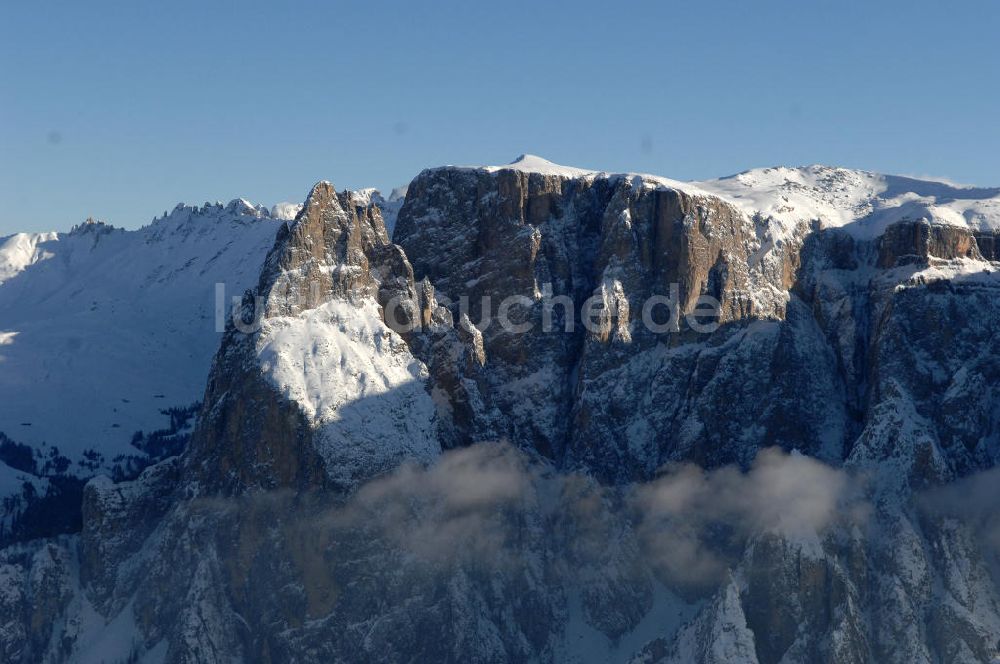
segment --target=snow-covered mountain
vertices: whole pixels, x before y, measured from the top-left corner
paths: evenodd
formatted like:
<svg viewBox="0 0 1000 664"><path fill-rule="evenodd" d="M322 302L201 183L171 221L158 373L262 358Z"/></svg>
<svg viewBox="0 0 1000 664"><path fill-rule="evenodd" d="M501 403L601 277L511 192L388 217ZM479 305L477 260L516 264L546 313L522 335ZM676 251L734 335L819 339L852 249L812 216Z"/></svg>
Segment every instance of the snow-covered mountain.
<svg viewBox="0 0 1000 664"><path fill-rule="evenodd" d="M90 224L65 235L11 237L0 246L0 428L7 436L0 486L23 497L6 512L19 517L20 537L0 551L0 653L9 661L280 661L989 662L1000 656L1000 528L996 470L1000 452L1000 297L1000 191L820 166L762 169L703 183L564 167L527 154L507 166L426 169L388 202L372 190L339 193L327 182L315 186L302 206L268 212L243 203L178 211L132 233ZM196 417L175 411L173 440L188 443L133 479L94 477L82 490L82 523L59 537L25 526L52 518L27 497L73 477L109 472L115 456L136 453L131 431L163 426L161 409L201 400ZM719 302L708 327L648 325L645 304L670 295L687 321L707 295ZM215 331L215 283L242 297L223 334ZM488 321L485 298L511 301L519 332ZM596 302L595 324L566 326L567 311ZM37 468L54 445L69 459L63 473Z"/></svg>
<svg viewBox="0 0 1000 664"><path fill-rule="evenodd" d="M216 284L224 284L228 298L254 285L263 259L280 224L265 211L239 199L227 205L211 204L196 208L178 205L171 213L138 230L126 232L95 221L81 224L68 233L18 234L0 242L0 430L6 450L0 467L6 475L16 472L21 479L4 481L1 488L6 502L2 523L9 533L15 515L42 509L31 502L48 495L54 499L51 509L79 514L70 503L79 501L78 491L62 484L53 488L48 476L58 475L74 485L96 474L129 475L168 452L184 448L212 357L222 335L217 330ZM36 489L29 495L23 491L24 478ZM69 521L52 523L57 532L73 522Z"/></svg>
<svg viewBox="0 0 1000 664"><path fill-rule="evenodd" d="M0 265L7 276L0 284L0 303L5 339L0 387L0 431L35 448L56 447L74 463L83 459L83 450L94 449L106 459L99 467L108 472L115 456L137 453L130 443L133 433L163 428L169 421L159 411L172 406L187 406L200 399L207 370L222 334L216 330L216 284L225 284L229 296L253 286L280 221L241 200L225 206L181 207L138 231L125 231L98 223L84 224L67 233L14 237L5 242Z"/></svg>
<svg viewBox="0 0 1000 664"><path fill-rule="evenodd" d="M823 228L842 228L856 237L871 238L881 235L887 226L902 220L926 219L931 222L985 232L1000 229L1000 187L984 188L905 176L887 175L867 171L818 165L793 168L787 167L759 168L712 180L684 182L652 175L631 173L619 174L562 166L533 155L522 155L509 165L483 167L490 172L513 169L521 172L579 178L639 178L648 186L660 186L681 190L693 195L712 195L735 205L749 216L759 215L767 220L767 230L777 235L792 233L800 224L816 221Z"/></svg>

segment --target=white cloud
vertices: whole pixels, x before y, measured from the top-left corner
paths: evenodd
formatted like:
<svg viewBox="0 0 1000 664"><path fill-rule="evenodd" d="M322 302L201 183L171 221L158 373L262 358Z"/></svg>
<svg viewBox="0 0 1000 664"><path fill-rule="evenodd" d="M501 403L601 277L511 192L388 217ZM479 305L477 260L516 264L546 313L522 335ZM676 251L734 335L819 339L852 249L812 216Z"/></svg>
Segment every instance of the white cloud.
<svg viewBox="0 0 1000 664"><path fill-rule="evenodd" d="M765 531L776 531L789 538L814 538L840 517L858 518L864 515L859 483L846 472L797 453L787 454L776 448L760 451L749 472L744 473L732 465L708 472L689 463L668 467L661 477L635 489L635 503L638 509L639 533L645 550L660 572L676 582L694 586L717 583L742 549L742 544L748 536Z"/></svg>

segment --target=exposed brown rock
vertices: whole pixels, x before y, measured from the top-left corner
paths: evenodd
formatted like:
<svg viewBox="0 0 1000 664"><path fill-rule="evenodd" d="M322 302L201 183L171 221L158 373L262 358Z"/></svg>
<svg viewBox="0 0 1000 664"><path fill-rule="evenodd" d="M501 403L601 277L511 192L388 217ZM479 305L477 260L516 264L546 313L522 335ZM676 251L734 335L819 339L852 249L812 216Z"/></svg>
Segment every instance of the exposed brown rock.
<svg viewBox="0 0 1000 664"><path fill-rule="evenodd" d="M900 222L888 227L879 242L878 267L890 268L913 263L926 263L930 258L947 259L965 258L984 259L978 248L977 240L969 229L928 223L924 221Z"/></svg>

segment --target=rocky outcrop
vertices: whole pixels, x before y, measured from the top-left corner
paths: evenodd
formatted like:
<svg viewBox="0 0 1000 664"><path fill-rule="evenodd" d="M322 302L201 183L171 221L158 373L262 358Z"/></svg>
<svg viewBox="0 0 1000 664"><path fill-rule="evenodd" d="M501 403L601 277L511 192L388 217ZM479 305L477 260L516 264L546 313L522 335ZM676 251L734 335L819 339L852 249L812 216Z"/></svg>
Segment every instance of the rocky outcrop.
<svg viewBox="0 0 1000 664"><path fill-rule="evenodd" d="M378 208L348 191L338 193L330 182L321 182L314 186L295 220L280 227L274 248L265 260L256 294L263 299L262 317L293 315L318 306L334 298L365 298L374 295L376 287L371 259L378 249L388 244L388 237Z"/></svg>
<svg viewBox="0 0 1000 664"><path fill-rule="evenodd" d="M188 463L209 491L240 492L248 488L312 490L342 486L354 471L336 476L321 451L323 433L316 420L317 413L307 413L281 383L261 369L261 355L272 338L271 322L282 330L281 320L304 328L302 342L307 340L314 324L304 316L331 303L344 302L359 306L378 300L386 303L396 296L410 301L417 296L411 269L402 251L390 244L377 206L352 192L337 193L332 184L323 181L313 188L295 220L281 225L273 248L266 258L256 290L245 295L242 306L230 320L210 375L203 406L193 438ZM278 365L284 360L280 353L269 364ZM329 380L321 374L313 380Z"/></svg>
<svg viewBox="0 0 1000 664"><path fill-rule="evenodd" d="M970 229L931 224L924 220L912 222L900 222L889 226L879 240L878 268L890 268L910 264L926 264L932 258L947 260L966 258L982 260L983 256L979 249L977 239Z"/></svg>
<svg viewBox="0 0 1000 664"><path fill-rule="evenodd" d="M72 638L60 639L55 632L58 619L65 615L72 598L70 579L74 562L72 552L65 545L65 538L14 545L0 550L0 654L4 661L15 662L42 661L42 655L48 650L58 657L65 658L71 653L75 645Z"/></svg>
<svg viewBox="0 0 1000 664"><path fill-rule="evenodd" d="M99 476L85 486L83 505L83 518L85 526L79 537L79 581L90 590L90 600L106 614L113 613L112 597L123 594L115 568L107 566L108 561L125 560L136 555L145 539L149 537L177 500L176 491L179 486L181 466L179 457L172 457L145 470L134 482L113 483L107 476Z"/></svg>
<svg viewBox="0 0 1000 664"><path fill-rule="evenodd" d="M164 661L479 661L796 662L986 662L998 656L1000 594L993 574L997 553L976 524L929 508L927 492L996 466L1000 453L997 279L989 233L923 221L892 223L874 237L805 220L793 231L700 190L652 177L515 168L426 170L411 184L390 240L374 197L316 184L296 220L282 224L255 289L248 292L221 340L189 450L122 484L99 478L86 487L80 537L11 547L0 558L0 652L11 661L60 660L109 633L86 619L94 614L129 637L116 658L160 657ZM846 489L821 505L786 488L795 477L777 474L755 489L741 480L768 446L819 459ZM649 486L684 518L651 520L642 497ZM726 509L689 502L691 493L709 475ZM765 520L758 513L824 515L824 519ZM698 312L706 297L719 303L709 315ZM691 579L676 577L678 555ZM714 548L701 552L694 531ZM661 311L644 310L657 297Z"/></svg>
<svg viewBox="0 0 1000 664"><path fill-rule="evenodd" d="M994 231L980 231L974 233L977 246L984 259L991 261L1000 261L1000 242L998 242L998 234Z"/></svg>
<svg viewBox="0 0 1000 664"><path fill-rule="evenodd" d="M405 249L417 280L428 279L456 321L464 314L482 330L482 362L471 373L483 401L480 416L458 426L463 443L506 437L561 461L569 457L588 464L586 449L599 436L603 448L612 422L624 422L623 411L609 414L593 404L584 386L601 381L624 364L663 345L675 346L694 335L685 319L706 295L717 299L721 305L701 323L736 325L752 317L777 318L783 314L784 299L772 296L766 277L752 267L751 255L761 247L752 223L732 207L716 198L690 194L640 177L573 177L509 170L440 169L423 172L411 185L393 237ZM648 314L665 331L655 334L642 325L643 304L655 296L676 304L675 327L667 304ZM657 450L655 460L643 453L647 465L654 467L670 456L670 450ZM616 465L597 458L589 467L601 473ZM504 301L512 324L505 328L497 319ZM582 316L588 301L593 308L590 324L585 327ZM662 427L650 429L650 437L667 438Z"/></svg>

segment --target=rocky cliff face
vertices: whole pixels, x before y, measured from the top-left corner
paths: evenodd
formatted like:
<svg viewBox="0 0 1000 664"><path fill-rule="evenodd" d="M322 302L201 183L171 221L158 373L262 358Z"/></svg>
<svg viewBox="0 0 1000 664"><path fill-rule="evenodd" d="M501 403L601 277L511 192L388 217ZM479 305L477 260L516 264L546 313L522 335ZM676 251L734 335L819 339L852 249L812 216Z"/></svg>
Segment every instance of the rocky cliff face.
<svg viewBox="0 0 1000 664"><path fill-rule="evenodd" d="M439 298L448 301L453 319L465 312L482 333L483 360L471 375L483 404L477 417L458 433L461 444L503 437L514 440L556 460L583 455L597 428L611 425L588 402L584 386L600 379L627 360L650 351L663 339L676 346L681 334L654 336L638 323L644 302L655 296L676 298L680 316L693 312L701 295L710 293L722 302L717 321L727 325L755 313L765 317L779 316L783 302L753 299L763 276L750 270L749 255L759 247L752 224L730 206L715 198L697 197L635 178L578 179L512 170L495 172L444 169L425 172L413 182L397 223L394 240L406 249L418 280L429 279ZM513 299L511 330L496 321L501 303ZM585 303L594 297L593 329L586 329L581 318ZM593 469L607 473L614 465L595 462Z"/></svg>
<svg viewBox="0 0 1000 664"><path fill-rule="evenodd" d="M433 405L425 390L426 367L382 320L378 302L397 297L402 301L419 302L412 271L402 250L390 244L378 207L351 191L338 194L330 183L316 184L296 219L282 226L264 264L257 289L245 295L241 310L227 329L209 379L203 409L191 443L190 463L208 490L230 494L258 488L311 490L337 487L344 488L376 475L409 457L426 458L439 450L432 427ZM348 415L346 403L359 412ZM377 398L389 390L394 397ZM305 346L309 357L299 356Z"/></svg>
<svg viewBox="0 0 1000 664"><path fill-rule="evenodd" d="M295 220L281 224L255 289L248 291L221 341L188 451L123 484L96 478L85 487L81 534L9 547L0 556L0 651L11 661L56 661L97 654L110 661L285 661L988 662L1000 655L1000 585L990 483L999 455L998 270L991 228L909 217L913 200L939 195L944 205L966 206L956 191L887 180L882 198L866 198L876 176L832 169L770 170L694 186L647 176L592 173L527 159L506 168L441 168L423 172L410 184L390 241L376 197L316 185ZM980 210L988 192L974 190L968 209Z"/></svg>

